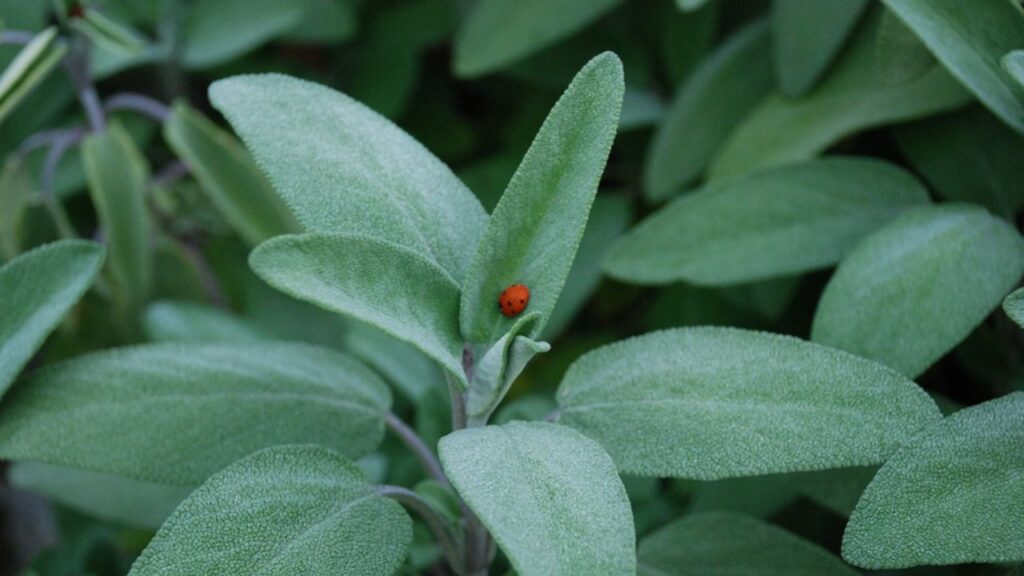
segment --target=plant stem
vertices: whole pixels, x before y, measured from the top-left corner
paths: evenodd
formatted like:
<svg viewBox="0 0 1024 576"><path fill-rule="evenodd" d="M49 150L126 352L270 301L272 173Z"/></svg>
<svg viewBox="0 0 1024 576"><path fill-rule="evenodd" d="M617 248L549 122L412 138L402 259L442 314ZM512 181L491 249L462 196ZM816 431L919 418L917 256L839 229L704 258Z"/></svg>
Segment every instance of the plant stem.
<svg viewBox="0 0 1024 576"><path fill-rule="evenodd" d="M70 42L70 50L65 59L66 66L79 100L82 105L87 117L89 127L92 132L102 132L106 127L106 120L101 103L90 75L89 62L89 45L87 40L77 33Z"/></svg>
<svg viewBox="0 0 1024 576"><path fill-rule="evenodd" d="M125 110L135 112L151 118L161 123L166 121L170 117L171 113L169 107L160 101L145 95L133 93L118 93L108 98L104 104L104 109L108 113L120 110Z"/></svg>
<svg viewBox="0 0 1024 576"><path fill-rule="evenodd" d="M458 381L446 373L446 380L448 385L451 402L452 422L452 426L453 430L458 430L466 428L467 422L465 403L465 396Z"/></svg>
<svg viewBox="0 0 1024 576"><path fill-rule="evenodd" d="M461 575L465 573L462 565L460 548L447 527L447 523L428 503L415 493L403 487L388 485L379 485L374 488L378 495L391 498L414 511L421 516L439 544L445 557L454 570Z"/></svg>
<svg viewBox="0 0 1024 576"><path fill-rule="evenodd" d="M437 459L432 451L420 437L394 413L388 412L385 417L385 423L388 429L398 437L410 450L417 458L429 476L446 487L450 487L450 483Z"/></svg>

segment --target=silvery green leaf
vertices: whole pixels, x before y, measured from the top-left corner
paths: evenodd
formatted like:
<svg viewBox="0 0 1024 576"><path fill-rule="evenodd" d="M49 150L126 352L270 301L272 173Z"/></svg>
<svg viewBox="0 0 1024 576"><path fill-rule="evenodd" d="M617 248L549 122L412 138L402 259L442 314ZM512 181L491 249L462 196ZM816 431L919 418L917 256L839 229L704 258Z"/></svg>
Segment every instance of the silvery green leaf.
<svg viewBox="0 0 1024 576"><path fill-rule="evenodd" d="M531 332L532 325L540 321L540 315L537 311L521 316L507 333L495 342L489 349L483 350L474 366L473 375L466 396L466 412L472 425L483 425L497 407L526 365L536 354L546 352L551 348L547 343L534 341L520 334Z"/></svg>
<svg viewBox="0 0 1024 576"><path fill-rule="evenodd" d="M1005 313L1016 323L1024 329L1024 289L1018 289L1007 296L1003 302L1003 308Z"/></svg>

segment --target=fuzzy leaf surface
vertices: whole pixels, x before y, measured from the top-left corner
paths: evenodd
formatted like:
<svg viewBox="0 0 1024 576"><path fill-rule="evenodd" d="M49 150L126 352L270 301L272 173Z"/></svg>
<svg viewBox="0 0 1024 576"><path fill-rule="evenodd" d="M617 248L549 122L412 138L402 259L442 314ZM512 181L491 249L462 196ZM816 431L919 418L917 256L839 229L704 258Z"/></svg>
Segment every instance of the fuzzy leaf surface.
<svg viewBox="0 0 1024 576"><path fill-rule="evenodd" d="M941 416L927 393L891 369L843 352L786 336L737 329L703 327L656 332L605 346L583 356L570 367L558 390L559 423L571 426L600 441L624 474L681 477L705 480L774 473L816 470L880 463L917 430Z"/></svg>
<svg viewBox="0 0 1024 576"><path fill-rule="evenodd" d="M1024 242L1013 227L980 208L968 205L946 204L915 209L900 217L867 238L843 261L823 292L813 321L812 340L889 365L909 377L915 377L956 346L997 307L1018 282L1024 270Z"/></svg>
<svg viewBox="0 0 1024 576"><path fill-rule="evenodd" d="M567 576L580 574L633 575L636 570L633 519L626 492L611 460L598 444L575 431L555 424L535 422L514 422L501 426L490 426L460 430L442 438L439 444L440 459L454 487L489 530L520 576Z"/></svg>

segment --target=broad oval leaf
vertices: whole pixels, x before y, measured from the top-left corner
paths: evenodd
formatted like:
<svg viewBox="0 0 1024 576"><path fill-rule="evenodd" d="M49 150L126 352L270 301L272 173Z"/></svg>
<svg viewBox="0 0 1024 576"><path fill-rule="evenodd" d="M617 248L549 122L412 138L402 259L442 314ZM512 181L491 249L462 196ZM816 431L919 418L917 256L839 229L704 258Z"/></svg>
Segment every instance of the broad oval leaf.
<svg viewBox="0 0 1024 576"><path fill-rule="evenodd" d="M1024 133L1024 90L1001 65L1001 60L1008 51L1020 48L1024 39L1024 12L1018 2L999 0L973 0L967 3L960 0L882 0L887 7L895 13L912 29L944 66L978 97L983 104L1018 132Z"/></svg>
<svg viewBox="0 0 1024 576"><path fill-rule="evenodd" d="M464 282L460 310L462 335L467 341L481 343L492 342L510 329L515 321L502 315L497 305L499 295L511 284L525 284L531 291L528 311L542 314L527 336L534 337L539 333L554 307L572 265L615 136L624 90L622 64L613 53L605 53L590 61L579 73L550 112L492 214Z"/></svg>
<svg viewBox="0 0 1024 576"><path fill-rule="evenodd" d="M884 464L861 498L848 523L843 541L843 556L852 563L867 568L905 568L918 565L957 564L972 562L1021 562L1024 558L1024 393L1014 393L958 412L928 427L902 447Z"/></svg>
<svg viewBox="0 0 1024 576"><path fill-rule="evenodd" d="M132 566L130 575L141 576L160 574L230 574L239 576L269 574L323 576L341 574L356 576L376 576L394 573L403 561L412 538L412 521L396 501L376 495L359 467L333 451L317 446L279 446L260 451L227 467L211 477L178 507Z"/></svg>
<svg viewBox="0 0 1024 576"><path fill-rule="evenodd" d="M187 66L194 69L204 69L221 64L246 53L288 32L298 26L307 15L306 3L293 0L248 0L244 2L233 0L198 0L190 7L182 32L185 50L184 60Z"/></svg>
<svg viewBox="0 0 1024 576"><path fill-rule="evenodd" d="M520 576L564 576L591 574L632 576L636 572L635 539L632 514L625 490L611 460L597 443L566 427L547 423L512 422L502 426L490 426L460 430L442 438L439 444L439 455L445 471L459 494L489 530Z"/></svg>
<svg viewBox="0 0 1024 576"><path fill-rule="evenodd" d="M0 365L0 398L19 373L62 319L91 285L104 260L104 248L93 242L66 240L49 244L18 256L0 268Z"/></svg>
<svg viewBox="0 0 1024 576"><path fill-rule="evenodd" d="M280 75L252 75L218 81L210 87L211 102L224 113L307 232L355 233L397 243L418 253L447 271L452 278L461 283L488 218L476 198L440 160L391 122L343 94L317 84Z"/></svg>
<svg viewBox="0 0 1024 576"><path fill-rule="evenodd" d="M781 91L790 96L799 96L812 88L843 46L870 3L869 0L775 0L772 11L775 68Z"/></svg>
<svg viewBox="0 0 1024 576"><path fill-rule="evenodd" d="M463 343L457 325L460 292L457 284L440 268L418 254L396 245L365 237L321 234L278 237L262 244L250 254L250 265L257 274L270 285L294 297L371 324L416 347L435 360L453 376L464 381L465 375L461 364Z"/></svg>
<svg viewBox="0 0 1024 576"><path fill-rule="evenodd" d="M1006 297L1003 302L1003 308L1005 312L1015 323L1024 328L1024 289L1018 289Z"/></svg>
<svg viewBox="0 0 1024 576"><path fill-rule="evenodd" d="M636 226L613 247L605 264L606 272L621 280L643 284L662 284L682 280L699 285L725 285L743 283L806 272L835 264L862 239L907 209L928 202L928 194L915 178L893 165L878 160L832 157L813 161L762 170L734 178L718 180L669 204Z"/></svg>
<svg viewBox="0 0 1024 576"><path fill-rule="evenodd" d="M197 485L225 465L262 447L291 443L316 443L333 448L349 457L358 458L375 449L383 435L383 418L391 402L389 390L376 374L350 356L298 343L235 344L156 344L94 353L40 369L14 390L0 407L0 455L6 458L64 465L156 482Z"/></svg>
<svg viewBox="0 0 1024 576"><path fill-rule="evenodd" d="M146 482L115 475L33 462L19 462L11 465L8 478L12 486L42 495L52 501L90 516L133 527L151 530L158 529L179 504L192 492L194 486L183 486Z"/></svg>
<svg viewBox="0 0 1024 576"><path fill-rule="evenodd" d="M711 54L704 59L685 83L680 86L663 121L659 124L644 166L645 194L651 201L661 201L673 195L700 176L729 135L770 91L774 82L771 70L771 37L768 22L760 21L746 27L726 40Z"/></svg>
<svg viewBox="0 0 1024 576"><path fill-rule="evenodd" d="M962 341L1002 300L1017 283L1024 271L1024 242L1012 226L977 207L953 204L914 209L865 239L842 263L823 292L813 321L812 340L887 364L910 377L915 377Z"/></svg>
<svg viewBox="0 0 1024 576"><path fill-rule="evenodd" d="M58 40L58 33L56 28L51 27L39 33L18 54L3 71L0 77L0 122L36 87L41 83L60 62L67 51L66 45Z"/></svg>
<svg viewBox="0 0 1024 576"><path fill-rule="evenodd" d="M82 160L90 194L105 236L108 253L107 263L115 282L116 297L123 310L137 309L148 297L152 282L153 266L153 255L150 236L152 227L146 201L149 169L142 152L126 130L118 124L111 124L106 131L88 136L82 143Z"/></svg>
<svg viewBox="0 0 1024 576"><path fill-rule="evenodd" d="M557 392L560 411L557 421L576 428L599 441L615 460L621 472L638 475L684 477L705 480L773 473L815 470L880 463L914 432L941 416L933 401L916 385L888 368L837 350L785 336L736 329L704 327L661 331L612 344L588 353L570 367Z"/></svg>
<svg viewBox="0 0 1024 576"><path fill-rule="evenodd" d="M465 77L479 76L507 66L583 28L617 6L622 0L591 0L584 2L573 0L481 0L474 6L456 35L454 51L454 70L457 75Z"/></svg>
<svg viewBox="0 0 1024 576"><path fill-rule="evenodd" d="M859 573L825 549L783 529L744 515L725 512L711 512L687 516L660 529L642 540L638 550L638 576L696 576L706 574L712 566L715 575L728 576L744 576L754 574L812 574L822 576L855 576Z"/></svg>
<svg viewBox="0 0 1024 576"><path fill-rule="evenodd" d="M164 125L164 138L201 184L214 204L240 236L250 245L254 246L271 237L281 234L299 232L300 228L287 207L260 171L251 156L233 136L222 130L201 114L182 101L173 106L171 115Z"/></svg>
<svg viewBox="0 0 1024 576"><path fill-rule="evenodd" d="M876 39L879 29L880 14L876 11L859 25L854 37L826 76L813 92L799 99L787 98L780 94L772 94L740 125L720 151L709 170L712 178L738 174L757 168L808 159L820 153L847 135L877 126L913 119L956 108L970 101L971 97L941 66L936 65L926 72L909 77L896 79L882 75Z"/></svg>

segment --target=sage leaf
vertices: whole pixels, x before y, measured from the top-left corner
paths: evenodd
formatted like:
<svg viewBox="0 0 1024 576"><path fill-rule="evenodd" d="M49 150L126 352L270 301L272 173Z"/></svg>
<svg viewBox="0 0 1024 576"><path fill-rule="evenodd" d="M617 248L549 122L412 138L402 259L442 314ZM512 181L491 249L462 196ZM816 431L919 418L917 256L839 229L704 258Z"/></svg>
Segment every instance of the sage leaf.
<svg viewBox="0 0 1024 576"><path fill-rule="evenodd" d="M157 574L232 574L240 576L263 574L286 574L375 576L394 573L403 561L412 538L412 521L396 501L376 495L358 466L333 451L317 446L280 446L263 450L236 462L211 477L178 507L132 566L130 576Z"/></svg>
<svg viewBox="0 0 1024 576"><path fill-rule="evenodd" d="M474 365L473 376L466 395L466 411L471 426L484 424L503 399L514 382L531 359L537 354L549 351L551 346L544 342L537 342L520 334L529 332L532 325L540 321L540 314L536 311L520 317L509 331L481 354L478 362Z"/></svg>
<svg viewBox="0 0 1024 576"><path fill-rule="evenodd" d="M328 44L338 44L353 37L358 30L358 16L355 3L348 0L300 0L300 4L306 5L304 17L284 38L289 41L305 43Z"/></svg>
<svg viewBox="0 0 1024 576"><path fill-rule="evenodd" d="M1024 289L1018 289L1006 297L1003 302L1003 308L1005 312L1015 323L1024 328Z"/></svg>
<svg viewBox="0 0 1024 576"><path fill-rule="evenodd" d="M1024 393L1017 392L958 412L929 426L898 450L882 467L867 488L852 515L843 538L843 557L864 568L905 568L918 565L957 564L972 562L1019 562L1024 560L1024 455Z"/></svg>
<svg viewBox="0 0 1024 576"><path fill-rule="evenodd" d="M133 527L151 530L159 528L175 509L193 490L193 486L179 486L140 481L120 476L34 462L19 462L11 465L8 476L11 485L19 489L31 491L84 514L105 520Z"/></svg>
<svg viewBox="0 0 1024 576"><path fill-rule="evenodd" d="M173 106L171 115L164 125L164 139L188 167L228 222L249 245L254 246L271 237L282 234L299 232L300 228L287 207L260 171L251 156L237 140L184 102L178 102Z"/></svg>
<svg viewBox="0 0 1024 576"><path fill-rule="evenodd" d="M786 336L737 329L704 327L660 331L608 345L584 355L571 366L558 389L559 423L571 426L600 441L623 473L711 480L731 477L879 464L919 428L941 416L934 403L921 389L892 370L850 354Z"/></svg>
<svg viewBox="0 0 1024 576"><path fill-rule="evenodd" d="M147 307L143 320L143 328L149 340L157 342L184 342L188 343L209 342L235 343L264 341L272 338L260 326L220 309L196 303L181 301L158 301Z"/></svg>
<svg viewBox="0 0 1024 576"><path fill-rule="evenodd" d="M582 574L633 575L636 570L633 519L626 492L611 460L598 444L571 429L556 424L512 422L502 426L489 426L460 430L442 438L439 444L439 455L445 471L458 493L489 530L520 576L565 576Z"/></svg>
<svg viewBox="0 0 1024 576"><path fill-rule="evenodd" d="M974 106L961 111L895 127L894 133L900 149L913 165L927 180L939 195L951 200L971 202L983 205L994 213L1012 220L1013 216L1024 204L1024 190L1018 185L1024 178L1024 167L1020 160L1024 155L1024 137L1013 131L981 107ZM949 158L956 158L956 162L950 162Z"/></svg>
<svg viewBox="0 0 1024 576"><path fill-rule="evenodd" d="M98 47L116 54L124 54L137 55L145 51L147 47L145 40L135 31L126 25L107 16L94 8L85 7L83 17L73 19L72 27L79 31Z"/></svg>
<svg viewBox="0 0 1024 576"><path fill-rule="evenodd" d="M382 330L364 322L349 322L341 340L343 348L379 372L408 399L417 405L432 389L444 388L445 379L436 363L414 346L395 338Z"/></svg>
<svg viewBox="0 0 1024 576"><path fill-rule="evenodd" d="M4 458L58 464L167 484L196 485L230 462L266 446L293 443L316 443L333 448L349 457L358 458L375 449L383 435L383 418L390 405L390 391L376 374L350 356L298 343L198 344L156 344L94 353L43 368L14 389L0 408L0 453Z"/></svg>
<svg viewBox="0 0 1024 576"><path fill-rule="evenodd" d="M920 38L940 62L972 92L997 116L1018 132L1024 133L1024 87L1018 85L1000 63L1004 54L1013 49L1019 49L1024 41L1024 11L1018 3L999 0L976 0L968 4L955 0L883 0L884 4L904 21Z"/></svg>
<svg viewBox="0 0 1024 576"><path fill-rule="evenodd" d="M34 249L13 259L0 268L0 340L0 398L50 334L93 282L103 262L104 250L100 245L90 242L74 240L65 240Z"/></svg>
<svg viewBox="0 0 1024 576"><path fill-rule="evenodd" d="M460 323L464 339L477 343L492 342L509 330L515 321L502 315L497 305L499 295L511 284L525 284L530 290L529 311L542 314L527 336L534 337L540 333L556 302L567 277L585 228L588 216L615 136L624 90L622 64L613 53L605 53L596 57L583 67L550 112L493 212L465 279L460 306Z"/></svg>
<svg viewBox="0 0 1024 576"><path fill-rule="evenodd" d="M307 15L307 3L288 0L250 0L241 3L233 0L196 0L189 10L182 32L185 47L184 62L190 69L205 69L221 64L246 53L298 27Z"/></svg>
<svg viewBox="0 0 1024 576"><path fill-rule="evenodd" d="M250 265L257 274L270 285L293 297L310 302L325 309L352 317L375 326L395 337L414 346L437 362L454 377L464 382L462 355L463 344L458 328L459 287L443 270L416 253L396 245L365 237L322 234L307 234L295 236L282 236L263 243L250 255Z"/></svg>
<svg viewBox="0 0 1024 576"><path fill-rule="evenodd" d="M841 260L863 238L909 208L929 202L927 192L915 178L894 165L874 159L831 157L812 161L761 170L733 178L719 180L676 200L647 218L619 240L611 250L604 266L608 273L621 280L642 284L664 284L681 280L698 285L723 286L791 275L831 266Z"/></svg>
<svg viewBox="0 0 1024 576"><path fill-rule="evenodd" d="M1024 271L1024 242L1014 228L980 208L967 205L946 204L912 210L865 239L842 263L827 285L819 301L812 328L812 340L881 362L913 379L958 344L995 309L1016 284Z"/></svg>
<svg viewBox="0 0 1024 576"><path fill-rule="evenodd" d="M815 90L802 98L791 99L779 94L770 94L736 130L718 153L710 168L710 178L740 174L757 168L809 159L848 135L882 125L920 118L959 107L970 101L970 95L941 66L935 65L928 72L907 78L893 79L880 73L880 56L877 49L877 38L881 16L877 10L868 15L858 27L850 43Z"/></svg>
<svg viewBox="0 0 1024 576"><path fill-rule="evenodd" d="M821 77L845 43L869 5L869 0L775 0L772 10L772 20L774 47L774 62L780 90L788 96L799 96L809 91Z"/></svg>
<svg viewBox="0 0 1024 576"><path fill-rule="evenodd" d="M587 2L572 0L480 0L472 9L457 33L455 39L453 68L456 74L463 77L479 76L508 66L587 26L620 4L621 0L591 0Z"/></svg>
<svg viewBox="0 0 1024 576"><path fill-rule="evenodd" d="M677 92L664 119L656 130L644 168L645 195L651 201L662 201L677 193L700 176L732 132L772 89L774 80L771 70L771 38L769 24L759 20L735 33L702 61Z"/></svg>
<svg viewBox="0 0 1024 576"><path fill-rule="evenodd" d="M117 124L111 124L105 132L90 135L82 142L82 159L89 191L105 236L108 254L107 263L114 281L115 295L123 312L137 309L147 300L151 287L153 270L153 253L150 236L152 227L146 201L149 169L142 152L125 129Z"/></svg>
<svg viewBox="0 0 1024 576"><path fill-rule="evenodd" d="M813 574L825 576L855 576L859 573L822 547L797 536L783 529L744 515L727 512L711 512L687 516L660 529L642 540L638 550L638 576L685 576L707 574L710 569L718 576L743 576L751 574Z"/></svg>
<svg viewBox="0 0 1024 576"><path fill-rule="evenodd" d="M1002 65L1007 72L1017 83L1022 88L1024 88L1024 50L1013 50L1005 55L1002 60Z"/></svg>
<svg viewBox="0 0 1024 576"><path fill-rule="evenodd" d="M391 122L348 97L323 86L281 75L238 76L214 83L209 90L212 103L224 113L307 232L354 233L400 244L442 267L456 282L461 282L488 219L476 198L440 160Z"/></svg>
<svg viewBox="0 0 1024 576"><path fill-rule="evenodd" d="M59 39L56 28L50 27L36 35L18 54L8 65L0 76L0 122L36 87L40 84L59 63L68 49Z"/></svg>

